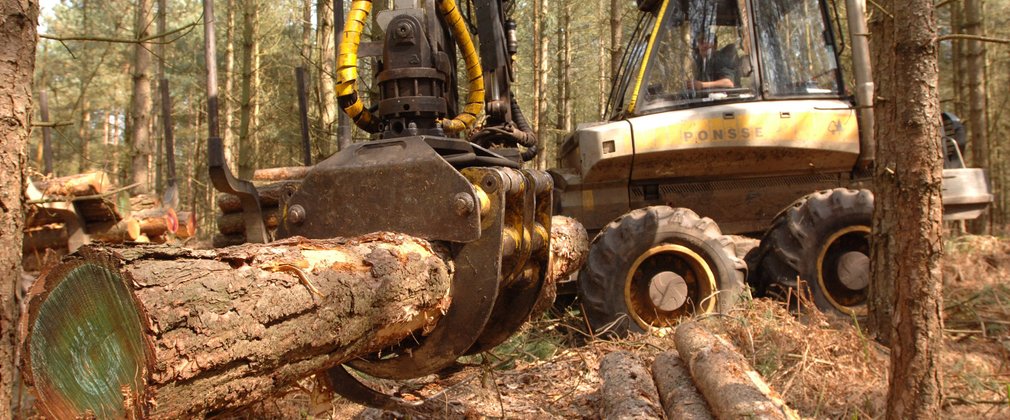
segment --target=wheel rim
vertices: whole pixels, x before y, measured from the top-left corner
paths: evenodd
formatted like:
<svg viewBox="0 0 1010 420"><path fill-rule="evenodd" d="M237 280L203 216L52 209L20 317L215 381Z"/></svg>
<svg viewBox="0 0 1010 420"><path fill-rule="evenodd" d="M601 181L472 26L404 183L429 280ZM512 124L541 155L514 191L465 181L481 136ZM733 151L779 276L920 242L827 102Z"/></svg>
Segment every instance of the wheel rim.
<svg viewBox="0 0 1010 420"><path fill-rule="evenodd" d="M717 286L715 277L707 261L694 251L681 245L671 244L662 244L651 248L638 257L628 272L625 281L625 302L631 318L644 330L663 329L674 326L680 318L698 311L703 312L711 311L715 307Z"/></svg>
<svg viewBox="0 0 1010 420"><path fill-rule="evenodd" d="M865 304L869 285L869 246L870 226L856 225L839 230L830 237L820 251L817 263L817 276L818 286L829 303L839 311L852 316L862 316L866 314Z"/></svg>

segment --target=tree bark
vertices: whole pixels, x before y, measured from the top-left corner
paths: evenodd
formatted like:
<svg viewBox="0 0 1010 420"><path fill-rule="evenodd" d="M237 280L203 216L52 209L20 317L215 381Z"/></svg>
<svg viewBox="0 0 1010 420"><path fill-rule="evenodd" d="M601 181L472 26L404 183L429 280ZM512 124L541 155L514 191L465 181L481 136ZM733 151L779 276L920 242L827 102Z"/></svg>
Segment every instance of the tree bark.
<svg viewBox="0 0 1010 420"><path fill-rule="evenodd" d="M542 170L546 169L549 144L546 140L548 131L547 119L548 111L548 97L547 93L548 79L548 61L550 46L550 40L547 29L547 18L551 11L548 0L539 0L540 6L540 36L536 51L540 56L541 67L539 72L535 74L539 85L539 96L534 96L535 106L537 110L534 127L538 139L540 139L544 149L539 152L536 157L536 168Z"/></svg>
<svg viewBox="0 0 1010 420"><path fill-rule="evenodd" d="M427 242L399 235L380 233L354 239L316 240L293 239L267 244L246 245L222 250L198 251L167 247L103 249L91 248L38 280L30 295L27 316L22 323L22 368L27 382L35 386L41 411L54 418L78 418L89 408L100 418L147 414L152 418L180 418L210 415L266 398L310 374L391 345L434 322L448 305L449 270L439 255ZM81 368L72 359L84 349L92 349L87 362L93 368L69 377L60 376L61 369ZM99 382L91 397L76 385Z"/></svg>
<svg viewBox="0 0 1010 420"><path fill-rule="evenodd" d="M296 192L300 181L283 181L256 188L260 199L260 203L262 208L278 207L281 200L284 200L290 194ZM242 211L241 201L236 195L224 193L218 194L216 200L218 208L224 213L233 213Z"/></svg>
<svg viewBox="0 0 1010 420"><path fill-rule="evenodd" d="M602 383L600 394L604 404L603 419L633 419L662 418L662 409L656 387L649 372L642 361L633 353L622 351L608 353L600 362L599 373Z"/></svg>
<svg viewBox="0 0 1010 420"><path fill-rule="evenodd" d="M988 122L986 102L986 47L984 42L977 40L967 40L968 58L966 64L968 69L969 105L968 123L972 147L972 162L974 167L982 168L991 173L989 140L988 139ZM964 28L969 35L984 36L983 0L964 0ZM989 234L990 217L988 210L979 217L969 222L969 231L974 234Z"/></svg>
<svg viewBox="0 0 1010 420"><path fill-rule="evenodd" d="M0 238L4 238L5 245L0 246L0 418L9 416L15 377L15 328L18 318L18 308L15 298L20 283L22 254L22 233L24 206L22 192L25 185L26 146L30 131L32 108L32 86L35 61L36 33L39 3L32 1L0 1L0 75L0 97L5 98L0 103L0 196Z"/></svg>
<svg viewBox="0 0 1010 420"><path fill-rule="evenodd" d="M705 401L695 386L691 378L689 370L676 351L669 351L657 355L652 366L652 375L667 419L698 420L709 420L713 418Z"/></svg>
<svg viewBox="0 0 1010 420"><path fill-rule="evenodd" d="M335 66L334 17L333 8L335 3L342 8L342 4L333 0L317 0L317 39L318 51L317 90L319 99L318 108L322 135L317 136L317 145L318 155L316 161L320 161L332 154L333 147L337 142L337 129L336 125L339 111L337 107L335 91Z"/></svg>
<svg viewBox="0 0 1010 420"><path fill-rule="evenodd" d="M941 380L939 369L942 334L941 257L942 252L941 191L942 170L938 138L940 121L937 86L938 81L936 36L937 32L933 2L926 0L902 1L890 0L881 5L894 16L879 15L871 24L874 77L877 87L875 113L877 160L874 176L875 200L871 246L872 281L870 292L871 325L892 345L887 411L887 418L936 418L940 416Z"/></svg>
<svg viewBox="0 0 1010 420"><path fill-rule="evenodd" d="M239 136L238 143L238 159L239 177L243 179L250 179L255 169L256 158L254 141L252 137L254 105L254 74L256 70L254 66L258 30L257 25L258 5L256 0L244 0L243 13L243 29L241 95Z"/></svg>
<svg viewBox="0 0 1010 420"><path fill-rule="evenodd" d="M115 222L102 222L86 225L85 230L93 241L109 243L122 243L128 241L135 241L141 234L141 223L136 219L131 217Z"/></svg>
<svg viewBox="0 0 1010 420"><path fill-rule="evenodd" d="M101 194L111 189L113 184L112 181L105 172L88 172L90 173L77 174L45 181L38 182L37 187L45 196L72 197L80 197Z"/></svg>
<svg viewBox="0 0 1010 420"><path fill-rule="evenodd" d="M139 183L134 192L139 193L146 193L149 189L152 148L150 135L151 103L151 78L150 74L152 46L150 42L134 44L133 61L133 86L131 112L131 156L132 160L131 183ZM144 38L150 35L150 24L151 0L138 0L135 11L134 34L137 39Z"/></svg>
<svg viewBox="0 0 1010 420"><path fill-rule="evenodd" d="M610 73L612 81L617 76L621 61L623 48L622 41L622 26L623 8L624 2L617 0L610 0L610 46L611 50L610 59Z"/></svg>
<svg viewBox="0 0 1010 420"><path fill-rule="evenodd" d="M232 106L234 90L235 53L234 49L235 27L235 0L227 0L226 10L225 61L223 88L219 96L220 109L223 117L223 128L220 132L226 159L231 170L236 171L234 136L232 132L233 122Z"/></svg>
<svg viewBox="0 0 1010 420"><path fill-rule="evenodd" d="M303 179L312 167L300 166L298 167L283 167L260 169L256 169L251 180L258 181L272 181L295 180Z"/></svg>
<svg viewBox="0 0 1010 420"><path fill-rule="evenodd" d="M686 363L697 386L709 404L713 414L718 418L728 418L797 419L799 418L768 386L742 355L733 348L731 344L709 332L699 322L685 322L676 327L675 338L677 350Z"/></svg>

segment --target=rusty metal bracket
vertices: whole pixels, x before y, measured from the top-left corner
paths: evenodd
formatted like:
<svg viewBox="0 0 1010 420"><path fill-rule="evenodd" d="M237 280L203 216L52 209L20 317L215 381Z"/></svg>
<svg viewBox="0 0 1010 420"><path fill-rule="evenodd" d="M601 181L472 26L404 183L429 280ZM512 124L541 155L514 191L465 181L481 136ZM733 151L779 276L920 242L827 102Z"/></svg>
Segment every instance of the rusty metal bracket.
<svg viewBox="0 0 1010 420"><path fill-rule="evenodd" d="M259 196L255 187L251 182L235 178L228 167L224 152L223 141L218 137L208 137L208 168L211 181L213 185L218 191L233 194L239 197L242 207L243 219L245 226L246 241L250 243L266 243L270 241L270 237L263 220L262 209L259 200Z"/></svg>
<svg viewBox="0 0 1010 420"><path fill-rule="evenodd" d="M464 176L475 183L486 193L490 206L485 217L480 239L460 246L454 256L456 269L451 285L452 301L447 312L429 334L423 338L417 346L400 352L393 357L355 360L347 364L368 375L386 379L410 379L434 373L453 365L477 340L487 324L499 295L499 287L501 280L502 248L502 226L504 218L505 178L500 168L468 168L463 171Z"/></svg>
<svg viewBox="0 0 1010 420"><path fill-rule="evenodd" d="M298 191L290 200L277 232L277 237L303 236L309 238L349 237L380 231L392 231L426 239L469 243L480 238L480 217L476 208L478 198L470 182L425 142L425 136L413 136L355 144L314 166L307 174ZM300 212L300 217L291 217L291 212Z"/></svg>

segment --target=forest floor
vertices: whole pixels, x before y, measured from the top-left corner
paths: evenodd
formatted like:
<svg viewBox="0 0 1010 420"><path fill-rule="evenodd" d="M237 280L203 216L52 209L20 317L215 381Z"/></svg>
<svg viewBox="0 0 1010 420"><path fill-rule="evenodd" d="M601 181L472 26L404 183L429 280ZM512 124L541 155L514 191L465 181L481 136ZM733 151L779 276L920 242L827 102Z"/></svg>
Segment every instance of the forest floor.
<svg viewBox="0 0 1010 420"><path fill-rule="evenodd" d="M586 334L578 310L570 309L543 317L489 355L472 358L471 364L452 374L399 383L369 382L372 386L410 398L436 395L452 403L436 417L501 418L599 418L601 413L599 362L607 353L619 350L633 351L649 366L657 353L674 348L672 336L638 335L617 341L597 339ZM787 310L784 303L755 298L725 316L707 316L705 324L732 342L792 408L805 418L880 418L884 414L889 357L887 348L866 337L852 321L826 316L812 309ZM1010 239L967 236L946 241L944 264L944 301L945 339L941 357L945 418L1010 418L1010 282ZM299 418L366 419L402 417L398 414L363 407L328 393L311 377L287 394L257 405L239 417L252 418ZM30 408L20 413L32 417Z"/></svg>
<svg viewBox="0 0 1010 420"><path fill-rule="evenodd" d="M580 316L574 309L544 317L498 349L486 360L454 374L404 386L375 383L371 384L408 395L438 395L458 404L455 414L470 417L519 418L599 418L601 413L599 363L605 354L619 350L632 350L649 366L657 353L674 348L672 336L640 335L617 341L595 339L585 334ZM852 321L825 316L814 310L788 311L783 303L756 298L726 316L709 316L705 323L731 341L793 409L806 418L881 418L886 406L888 349L865 336ZM943 408L948 418L1010 418L1010 281L1010 240L991 237L965 236L947 241L944 262L944 303L945 337L942 354ZM329 402L321 392L312 392L310 380L306 386L281 399L263 403L258 414L324 418L397 418L396 414L365 408L338 398Z"/></svg>

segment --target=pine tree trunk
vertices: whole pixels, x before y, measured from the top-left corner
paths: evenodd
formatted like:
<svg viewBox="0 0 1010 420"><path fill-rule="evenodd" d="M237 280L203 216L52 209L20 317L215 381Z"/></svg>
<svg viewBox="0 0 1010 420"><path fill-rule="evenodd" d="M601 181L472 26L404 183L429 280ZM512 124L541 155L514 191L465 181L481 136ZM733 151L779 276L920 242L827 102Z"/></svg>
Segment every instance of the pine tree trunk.
<svg viewBox="0 0 1010 420"><path fill-rule="evenodd" d="M253 115L254 77L254 59L256 43L257 24L256 19L258 5L256 0L243 0L244 4L243 11L243 29L241 95L238 158L239 178L250 179L255 169L255 149L251 132Z"/></svg>
<svg viewBox="0 0 1010 420"><path fill-rule="evenodd" d="M25 182L26 146L30 131L32 108L32 86L35 61L36 32L39 9L38 2L0 2L0 15L4 22L0 27L0 75L0 97L6 98L0 104L0 114L3 122L0 126L0 238L4 238L5 245L0 246L0 417L8 417L15 379L15 329L18 319L18 303L16 298L21 278L23 210L22 191Z"/></svg>
<svg viewBox="0 0 1010 420"><path fill-rule="evenodd" d="M133 191L137 193L144 193L149 191L150 187L149 183L152 152L150 132L151 106L151 42L134 44L133 50L133 92L132 96L130 129L131 151L131 182L140 184ZM134 27L134 36L139 39L150 35L150 24L151 0L138 0L136 5Z"/></svg>
<svg viewBox="0 0 1010 420"><path fill-rule="evenodd" d="M234 93L235 65L235 0L227 0L226 9L225 56L225 63L223 87L219 95L220 111L223 117L223 127L221 127L221 136L226 159L231 169L237 173L235 144L232 130L234 117L232 111L232 105Z"/></svg>
<svg viewBox="0 0 1010 420"><path fill-rule="evenodd" d="M622 49L622 22L623 2L619 0L611 0L610 5L610 41L611 55L610 72L611 78L616 77L621 63Z"/></svg>
<svg viewBox="0 0 1010 420"><path fill-rule="evenodd" d="M538 138L544 146L544 150L541 150L536 157L536 168L541 170L546 169L547 157L549 153L546 149L548 148L547 138L548 128L547 118L548 110L548 97L547 93L548 77L549 73L548 68L548 61L550 46L550 38L548 35L546 19L550 12L549 0L540 0L540 32L539 43L536 51L540 56L541 70L534 75L539 81L539 96L535 96L534 98L538 116L534 126Z"/></svg>
<svg viewBox="0 0 1010 420"><path fill-rule="evenodd" d="M597 25L600 31L598 41L599 42L598 73L599 94L598 101L597 115L600 120L606 118L606 111L609 89L608 90L609 82L607 75L608 63L607 44L605 40L606 29L607 29L605 13L607 0L597 0L597 10L596 19L599 21Z"/></svg>
<svg viewBox="0 0 1010 420"><path fill-rule="evenodd" d="M969 132L971 136L972 154L972 166L984 169L991 174L990 159L990 151L988 137L988 121L986 109L986 48L984 42L970 39L967 43L968 54L967 67L969 96L968 117ZM983 17L983 0L964 0L964 28L969 35L980 36L985 36ZM989 234L990 215L986 211L978 218L969 222L970 232L974 234Z"/></svg>
<svg viewBox="0 0 1010 420"><path fill-rule="evenodd" d="M335 85L335 47L334 38L333 15L334 0L317 0L317 42L319 51L318 56L319 69L317 75L318 108L322 135L317 136L318 162L332 154L333 145L337 143L337 127L338 111L336 102Z"/></svg>
<svg viewBox="0 0 1010 420"><path fill-rule="evenodd" d="M942 343L942 303L941 288L942 220L941 191L942 165L939 159L939 116L936 28L933 3L929 0L902 1L892 0L881 4L893 17L876 14L871 26L875 81L877 85L875 116L877 159L874 176L875 200L872 246L871 327L876 327L891 343L891 361L887 410L887 419L938 418L940 413L941 384L939 370L939 354Z"/></svg>

